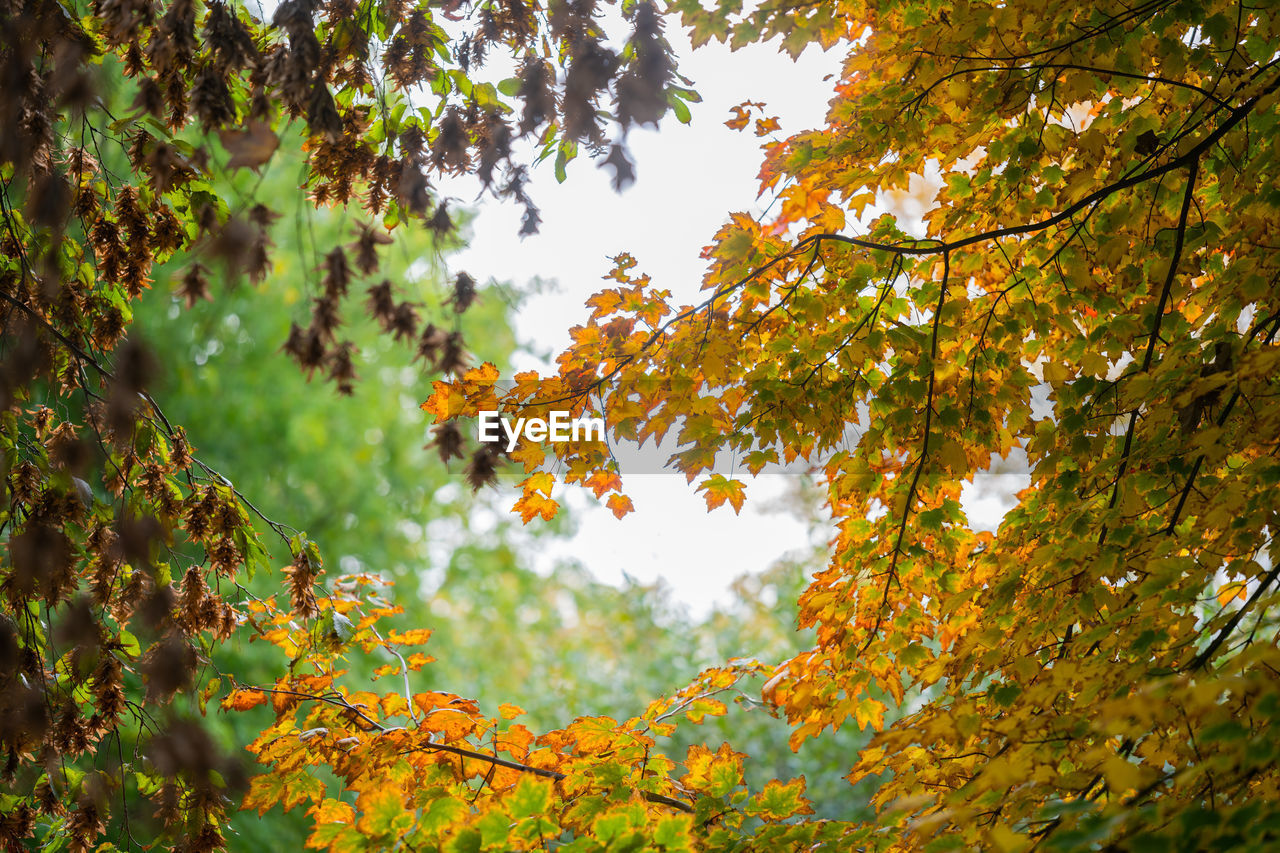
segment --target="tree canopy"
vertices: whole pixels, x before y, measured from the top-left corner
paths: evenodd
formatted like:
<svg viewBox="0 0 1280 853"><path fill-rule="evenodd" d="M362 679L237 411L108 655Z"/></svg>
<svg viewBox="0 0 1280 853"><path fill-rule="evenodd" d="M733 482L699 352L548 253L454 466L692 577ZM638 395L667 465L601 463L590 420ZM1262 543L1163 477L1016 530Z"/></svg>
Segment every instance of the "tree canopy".
<svg viewBox="0 0 1280 853"><path fill-rule="evenodd" d="M1276 647L1277 289L1279 23L1272 5L1222 1L1065 4L1006 2L652 3L284 1L269 16L234 2L108 0L0 6L3 362L4 562L0 585L0 745L6 760L0 840L110 850L109 823L126 822L123 838L200 851L224 847L227 806L306 808L314 848L335 850L1261 849L1275 842L1280 652ZM527 474L514 508L525 522L557 515L556 483L584 485L620 516L630 511L624 473L600 444L471 445L458 420L492 406L527 415L565 406L604 417L611 441L678 442L672 461L716 507L740 507L750 484L716 466L725 457L749 473L799 461L817 472L837 531L826 565L797 597L798 627L814 631L814 647L781 660L729 659L628 717L583 716L535 734L514 702L490 708L450 692L413 689L430 629L403 623L387 578L363 566L326 576L318 544L286 520L265 518L231 473L205 465L153 392L158 353L128 333L137 297L162 275L190 305L210 295L212 269L270 287L282 261L272 231L281 206L246 177L230 195L217 179L269 168L285 145L306 152L300 183L313 206L342 208L353 224L309 246L309 304L278 344L302 369L349 395L362 380L353 316L360 312L438 377L423 407L438 421L433 447L478 489L507 464ZM417 228L446 239L456 224L432 181L448 172L525 206L525 232L540 219L526 184L531 163L591 154L624 186L633 178L625 134L697 103L662 33L683 25L694 40L842 51L825 125L765 144L759 188L775 202L760 218L732 211L706 250L705 301L682 306L623 254L551 374L514 373L472 356L464 322L477 282L458 270L428 307L383 272L392 236ZM785 714L794 749L850 724L877 733L849 762L848 779L872 790L873 815L836 820L812 814L803 777L748 788L745 753L695 743L676 753L676 723L725 715L729 696ZM960 502L961 484L1004 458L1026 457L1031 482L994 534L975 527ZM271 713L249 748L266 770L246 781L178 696L200 712ZM267 683L206 669L217 646L248 634L278 649L276 675ZM920 223L895 216L891 200L937 180ZM248 587L251 573L282 575L280 599ZM749 102L729 122L771 121ZM151 802L146 830L128 803ZM257 527L289 550L277 561ZM385 661L364 678L356 659Z"/></svg>

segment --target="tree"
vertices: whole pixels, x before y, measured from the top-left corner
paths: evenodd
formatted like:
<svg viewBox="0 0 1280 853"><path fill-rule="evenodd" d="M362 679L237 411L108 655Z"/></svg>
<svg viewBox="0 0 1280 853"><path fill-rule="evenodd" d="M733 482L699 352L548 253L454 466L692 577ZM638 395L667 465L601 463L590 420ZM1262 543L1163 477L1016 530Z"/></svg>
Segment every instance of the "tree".
<svg viewBox="0 0 1280 853"><path fill-rule="evenodd" d="M457 396L535 411L567 398L604 415L615 440L659 440L669 428L679 436L675 465L700 482L710 507L742 501L744 484L712 468L717 451L751 470L802 457L820 468L840 531L828 566L800 597L800 624L817 627L818 646L781 664L763 691L794 723L793 744L850 721L879 726L883 691L900 702L909 689L925 700L861 752L850 778L882 773L876 821L847 829L842 846L1037 849L1260 849L1274 843L1276 715L1275 385L1278 265L1276 251L1277 18L1273 9L1226 2L1115 4L763 3L751 10L674 2L697 42L715 38L739 45L780 34L785 50L839 43L847 53L825 126L767 146L760 187L778 198L768 221L734 213L707 250L706 301L680 307L619 256L614 287L597 295L556 376L519 378L513 391L495 392L488 372L476 371L434 394L429 409ZM1032 482L994 536L972 529L958 499L962 481L1014 451L1027 454ZM599 446L517 449L529 470L523 501L550 494L536 466L548 455L569 482L585 482L625 513L624 484ZM936 173L943 182L919 232L909 233L878 205Z"/></svg>
<svg viewBox="0 0 1280 853"><path fill-rule="evenodd" d="M403 623L436 628L435 656L454 659L451 626L432 618L418 580L428 547L425 526L466 522L472 504L464 490L444 488L455 478L424 443L424 417L412 403L420 373L414 352L388 338L373 318L352 316L345 331L360 353L360 371L374 381L354 383L352 395L325 394L277 352L292 323L309 314L310 246L342 243L351 225L340 209L316 209L296 185L304 163L301 134L286 138L260 174L241 169L215 177L210 183L219 198L257 197L279 200L279 217L270 232L275 254L270 280L252 285L210 270L210 298L189 301L180 291L182 263L160 265L152 275L157 283L133 303L132 331L165 359L149 390L174 422L184 424L201 460L227 475L267 518L286 520L319 545L329 565L360 565L396 581ZM405 301L439 312L439 275L430 261L448 254L451 240L424 229L398 229L384 251L380 273L395 282ZM235 810L223 829L233 849L301 849L310 830L310 820L299 809L284 815L278 810L264 817ZM245 631L210 650L209 673L232 673L244 681L270 683L283 665L274 652ZM464 334L481 329L477 345L484 357L502 363L513 345L506 319L510 307L500 288L478 288L475 306L461 319ZM258 714L211 714L202 719L212 739L232 758L248 759L243 748L263 726ZM272 565L287 565L293 556L265 522L254 521ZM268 597L280 588L275 572L257 572L236 595ZM507 556L503 549L477 547L474 561L487 568ZM378 662L352 660L353 677L367 680ZM432 669L430 684L449 677ZM105 834L117 839L117 825Z"/></svg>
<svg viewBox="0 0 1280 853"><path fill-rule="evenodd" d="M296 771L357 750L338 730L402 712L423 723L396 768L419 767L452 816L471 819L505 808L511 766L459 743L492 727L473 702L423 691L374 709L338 679L335 660L356 650L389 654L373 675L408 681L430 658L397 648L421 643L429 632L388 628L398 608L381 598L385 579L363 570L321 586L322 560L314 539L260 512L231 479L194 455L185 431L157 403L157 352L131 334L134 301L160 276L192 307L210 295L215 274L276 284L283 260L274 249L277 202L245 170L259 172L300 131L308 160L300 181L316 206L362 206L371 219L311 247L302 264L319 269L307 317L279 341L308 377L321 371L342 395L354 393L359 361L354 340L345 336L353 284L363 281L370 318L439 373L459 372L469 360L458 320L476 299L475 281L460 272L426 323L417 304L378 276L392 228L424 228L443 238L454 228L452 211L430 189L428 172L473 172L483 186L526 205L525 231L538 225L515 146L517 134L536 139L535 157L555 157L559 169L582 148L603 157L620 186L631 178L621 134L697 97L676 84L654 8L642 3L626 10L631 33L622 55L607 47L595 11L585 6L542 11L516 3L472 16L476 31L447 51L448 38L430 7L285 3L267 25L236 4L144 3L9 5L2 10L4 70L3 218L5 530L3 624L4 844L88 849L103 839L196 849L223 847L228 795L239 790L238 770L201 720L212 702L243 713L269 694L277 721L256 745L275 772L255 780L250 805L315 799L316 844L331 836L344 804L324 797L324 777ZM262 689L238 685L245 672L209 676L221 646L248 633L285 649L278 680ZM275 564L257 525L288 547L286 607L253 592L249 577ZM496 44L524 54L515 76L495 85L470 76ZM673 840L685 833L663 810L692 807L651 789L644 798ZM493 479L494 453L483 446L471 453L466 476L477 487ZM627 737L640 721L621 726L600 718L580 723L583 738ZM395 789L380 778L345 779L350 767L334 768L354 789L385 803ZM332 727L291 727L295 708L337 712ZM466 451L461 435L445 427L433 442L446 461ZM430 82L436 109L412 109L407 92ZM518 764L520 778L556 778L564 771ZM618 131L610 136L597 108L612 98ZM629 791L609 773L594 789ZM498 795L477 802L476 778ZM303 746L282 768L280 747ZM576 757L556 749L551 761L564 767ZM440 758L470 760L426 772ZM393 737L369 743L384 753ZM379 818L359 831L384 830ZM520 790L539 799L546 787Z"/></svg>
<svg viewBox="0 0 1280 853"><path fill-rule="evenodd" d="M273 684L232 683L225 709L270 708L273 719L250 746L270 770L251 781L246 806L307 805L313 846L334 849L690 848L1262 848L1274 841L1276 674L1274 512L1275 383L1277 24L1273 9L1221 2L1102 5L884 3L672 5L696 40L780 41L793 54L814 43L847 51L826 126L768 146L761 184L781 201L768 222L733 214L708 250L707 301L676 307L623 256L553 377L521 376L499 389L493 364L467 369L459 336L429 325L390 286L372 285L370 313L447 375L425 406L440 419L439 449L458 450L455 420L495 401L526 414L566 404L602 411L614 440L680 439L676 465L697 480L711 508L743 501L745 484L713 469L717 452L736 456L747 470L803 458L819 469L839 531L827 566L799 597L799 624L816 630L816 646L781 662L727 661L629 720L587 716L535 737L512 704L493 712L455 694L410 689L427 631L387 628L396 611L379 576L359 571L321 588L315 544L290 530L289 603L226 597L239 575L269 565L242 495L192 459L185 437L146 393L152 371L146 349L120 339L154 260L196 252L256 279L270 271L269 207L232 208L210 189L208 170L261 167L277 149L284 113L306 124L307 188L318 204L359 203L390 227L414 220L448 231L450 211L430 195L429 170L464 172L528 205L518 133L561 166L582 147L629 181L625 131L694 99L675 73L654 6L624 4L629 37L616 53L592 4L281 4L269 26L235 5L131 2L76 10L54 3L4 10L4 263L5 552L1 740L10 758L3 839L16 848L39 824L80 850L95 845L117 798L154 800L172 841L198 850L220 847L229 769L197 722L170 709L173 695L193 692L200 655L238 630L254 630L282 651ZM879 775L874 820L808 821L803 779L746 790L742 753L693 745L678 762L664 752L676 717L714 717L748 676L793 723L793 746L848 722L879 729L910 689L919 703L860 752L850 779ZM348 249L326 245L311 319L281 342L302 367L352 389L355 350L337 336L354 273L372 274L385 233L369 222ZM556 512L546 460L625 514L624 481L600 447L524 444L512 454L529 475L516 506L527 519ZM971 529L958 500L961 481L1016 449L1027 454L1033 482L994 536ZM908 233L876 203L936 170L945 181L919 235ZM344 656L384 655L385 694L344 678ZM518 76L486 84L482 63L499 49L517 57ZM134 104L124 117L94 90L123 75ZM473 485L490 482L499 454L479 446L467 466ZM193 260L181 287L199 299L207 276ZM469 307L473 281L456 277L451 310ZM410 110L409 89L430 84L429 106ZM335 797L312 768L327 768L341 783ZM128 179L105 164L123 147Z"/></svg>
<svg viewBox="0 0 1280 853"><path fill-rule="evenodd" d="M200 850L221 847L228 794L238 788L236 769L197 718L229 685L207 676L217 646L256 628L274 606L248 591L248 576L273 565L254 518L288 547L288 607L300 626L283 668L292 676L304 660L382 635L350 621L351 593L375 582L365 573L330 592L318 584L322 558L312 538L260 514L232 480L194 456L183 427L170 420L152 394L158 356L129 331L135 301L157 273L172 277L188 306L208 296L217 271L260 284L280 268L271 233L280 210L243 174L236 193L220 195L218 178L267 166L282 143L301 133L307 161L299 182L315 206L340 206L357 222L303 259L320 272L311 288L309 315L278 342L310 378L319 371L343 394L353 394L360 357L345 330L353 302L437 374L460 371L470 358L459 320L476 299L476 281L459 272L426 321L420 305L378 274L392 229L414 227L444 238L454 230L453 213L431 189L428 173L474 173L482 187L526 205L525 231L537 229L538 212L524 190L525 166L513 149L521 134L538 140L533 155L567 161L580 149L605 156L622 183L630 169L622 143L611 138L597 111L618 79L617 127L656 121L671 102L694 95L676 86L652 6L629 10L631 37L625 57L606 47L591 9L566 9L549 18L518 2L480 15L454 51L438 20L458 19L458 3L439 11L400 4L287 2L266 23L236 3L9 3L0 8L0 66L4 69L0 291L5 306L0 399L5 485L3 603L0 618L0 742L5 758L1 839L11 848L28 838L81 850L93 846L109 827L126 847L136 838ZM509 47L525 60L500 88L471 76L494 46ZM468 478L481 485L493 477L493 454L481 447L470 454ZM461 436L446 429L434 441L444 459L469 453ZM407 94L429 83L432 108L414 107ZM542 57L537 49L554 41L565 52ZM402 665L418 669L427 657L410 654Z"/></svg>

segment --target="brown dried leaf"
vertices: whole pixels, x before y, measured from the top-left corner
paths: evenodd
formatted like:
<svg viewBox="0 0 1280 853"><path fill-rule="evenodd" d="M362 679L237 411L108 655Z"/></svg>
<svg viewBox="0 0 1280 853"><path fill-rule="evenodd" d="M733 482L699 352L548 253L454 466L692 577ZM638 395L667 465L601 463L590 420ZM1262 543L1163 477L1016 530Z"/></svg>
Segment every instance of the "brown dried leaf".
<svg viewBox="0 0 1280 853"><path fill-rule="evenodd" d="M223 146L232 156L227 165L228 168L248 167L256 170L268 161L279 146L279 138L264 121L250 121L246 130L223 130L218 133Z"/></svg>

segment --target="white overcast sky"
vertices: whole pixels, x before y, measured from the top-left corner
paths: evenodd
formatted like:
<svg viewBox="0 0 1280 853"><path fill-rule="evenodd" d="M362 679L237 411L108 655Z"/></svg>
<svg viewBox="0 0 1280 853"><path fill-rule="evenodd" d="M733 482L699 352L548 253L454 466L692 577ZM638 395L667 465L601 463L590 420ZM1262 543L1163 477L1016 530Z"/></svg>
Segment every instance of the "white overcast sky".
<svg viewBox="0 0 1280 853"><path fill-rule="evenodd" d="M530 192L543 214L540 234L519 240L520 207L462 197L458 202L478 209L469 248L448 260L452 269L465 269L480 280L494 279L522 290L536 277L555 283L527 296L516 317L517 335L532 350L517 366L547 367L539 355L553 355L569 344L568 329L586 319L585 299L606 285L601 277L611 269L610 256L629 251L657 286L671 290L676 304L697 302L705 262L698 255L732 211L760 211L756 193L762 141L750 130L735 132L723 125L733 106L748 100L767 102L765 114L778 116L785 136L822 124L833 83L823 78L838 71L840 56L811 49L795 61L770 46L754 46L735 52L715 43L693 51L679 32L667 32L680 57L680 69L702 96L687 127L668 116L659 131L632 131L629 141L638 181L619 195L610 187L611 174L584 157L570 164L567 182L557 184L549 160L535 172ZM619 521L581 491L555 494L577 521L577 533L554 544L540 541L539 565L558 559L578 560L602 580L617 582L626 573L644 582L662 578L680 601L699 614L724 596L736 575L762 570L790 551L806 547L813 532L797 518L769 506L785 485L781 474L748 484L748 500L739 516L726 506L708 515L702 498L681 474L625 477L624 486L637 510ZM988 496L990 511L1000 515L1005 501Z"/></svg>
<svg viewBox="0 0 1280 853"><path fill-rule="evenodd" d="M796 62L766 46L733 51L715 44L693 51L679 32L668 32L680 58L680 69L702 96L689 125L681 125L669 115L659 131L633 130L628 141L638 180L620 194L611 187L611 173L583 156L569 165L567 182L557 184L550 160L535 170L530 192L543 214L540 234L520 240L520 207L462 197L458 201L478 209L468 249L449 258L450 267L525 289L535 276L549 283L527 296L516 316L516 333L532 352L519 358L518 367L548 367L541 355L554 355L569 344L568 328L586 320L585 299L604 287L611 255L629 251L659 287L671 289L675 303L696 302L705 263L699 255L731 211L758 211L756 193L762 138L725 127L731 107L748 100L765 101L787 134L821 123L832 85L822 78L838 69L838 56L810 50ZM578 560L603 581L618 582L625 573L645 582L663 578L678 600L701 613L725 593L736 575L763 570L785 553L808 545L808 527L792 515L763 506L784 487L780 474L749 487L748 501L739 516L727 508L711 513L682 475L645 475L623 479L637 510L620 521L579 490L555 494L577 521L577 533L553 544L540 540L539 565L558 559Z"/></svg>

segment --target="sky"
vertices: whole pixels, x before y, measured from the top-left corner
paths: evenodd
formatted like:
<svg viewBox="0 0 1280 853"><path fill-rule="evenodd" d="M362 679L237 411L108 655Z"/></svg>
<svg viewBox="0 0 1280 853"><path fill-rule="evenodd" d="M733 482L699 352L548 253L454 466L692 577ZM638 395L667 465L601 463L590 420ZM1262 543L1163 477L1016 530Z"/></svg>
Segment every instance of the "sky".
<svg viewBox="0 0 1280 853"><path fill-rule="evenodd" d="M586 320L585 299L604 287L611 256L629 251L657 286L670 289L676 302L696 302L705 265L699 254L732 211L759 212L756 180L764 139L725 127L732 106L748 100L767 102L767 113L779 117L784 135L821 123L831 86L821 78L838 70L838 56L811 49L796 62L765 45L732 52L717 43L693 51L679 32L668 31L681 69L703 98L686 126L667 116L659 130L633 129L628 141L638 180L619 194L611 186L611 173L582 156L569 165L567 182L558 184L549 160L535 170L529 192L543 213L540 234L519 239L521 207L460 196L459 201L477 210L468 249L448 259L451 267L528 292L515 316L517 334L530 350L517 358L517 368L548 367L546 358L567 346L569 328ZM748 486L748 501L738 516L728 506L708 514L703 498L680 474L631 475L623 483L637 510L620 521L576 487L556 494L577 523L575 533L558 541L538 540L537 567L548 568L554 560L577 560L602 580L617 583L626 574L644 583L663 579L677 600L699 614L724 597L737 575L763 570L779 558L826 536L777 505L788 475L767 476Z"/></svg>
<svg viewBox="0 0 1280 853"><path fill-rule="evenodd" d="M674 304L697 302L705 262L698 255L732 211L758 213L770 198L757 199L757 176L765 140L724 126L733 106L748 100L766 102L765 114L779 117L781 137L822 124L833 84L824 78L838 71L840 55L811 48L795 61L770 45L753 45L735 52L715 43L692 51L680 32L668 31L682 71L702 97L686 127L668 116L659 130L633 130L628 141L638 180L620 194L611 187L611 173L583 156L569 165L567 182L557 184L550 160L534 171L530 193L543 214L540 234L519 239L520 207L459 195L458 202L477 211L469 246L448 263L482 281L497 280L527 293L515 317L517 334L530 351L517 358L516 368L542 368L569 343L568 329L586 320L585 299L604 287L611 256L626 250L638 260L636 271L651 275L655 286L671 290ZM554 560L577 560L603 581L619 582L625 574L646 583L661 579L690 611L701 614L726 597L732 580L745 572L759 572L787 554L820 545L830 536L779 506L789 475L765 475L747 484L747 502L738 516L727 506L708 514L702 496L680 474L624 476L624 488L637 510L618 521L588 494L575 488L554 494L577 522L575 534L555 542L539 539L536 566L547 569ZM982 519L993 524L1008 506L1013 482L987 481L970 493Z"/></svg>

